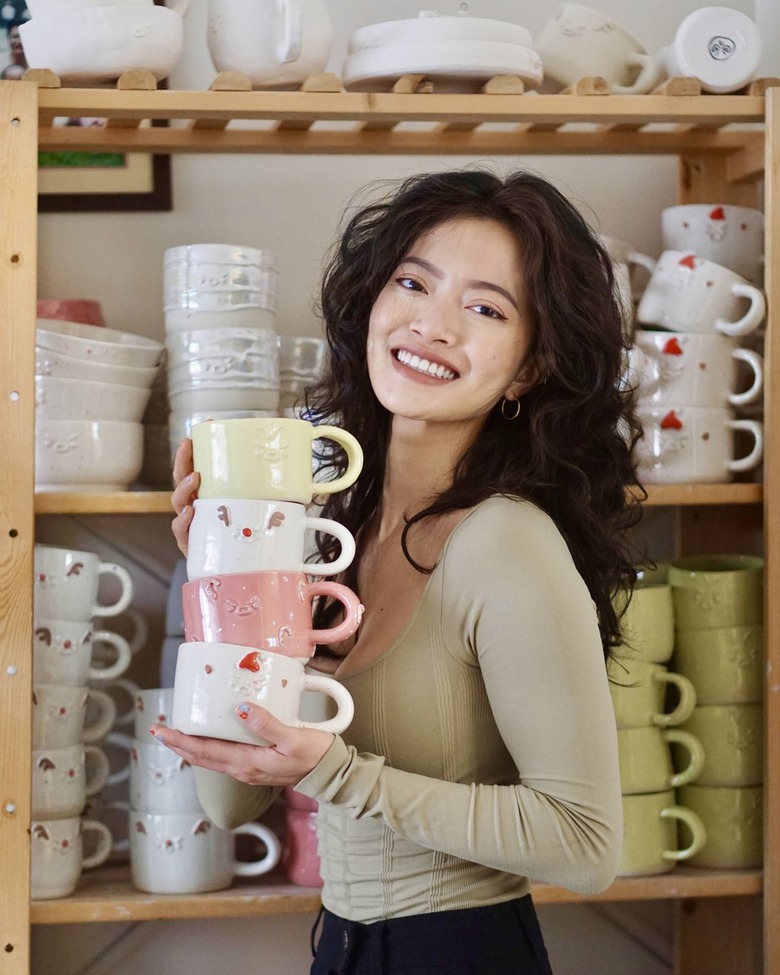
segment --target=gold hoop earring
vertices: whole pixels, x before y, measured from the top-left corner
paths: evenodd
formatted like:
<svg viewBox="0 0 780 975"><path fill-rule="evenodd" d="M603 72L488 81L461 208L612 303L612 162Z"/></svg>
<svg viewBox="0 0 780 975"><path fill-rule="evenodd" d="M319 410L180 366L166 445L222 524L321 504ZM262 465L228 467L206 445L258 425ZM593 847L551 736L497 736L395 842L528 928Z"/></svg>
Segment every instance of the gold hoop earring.
<svg viewBox="0 0 780 975"><path fill-rule="evenodd" d="M504 419L511 422L518 417L521 411L521 406L518 399L510 400L504 397L501 404L501 414ZM507 403L514 402L515 410L511 414L507 412Z"/></svg>

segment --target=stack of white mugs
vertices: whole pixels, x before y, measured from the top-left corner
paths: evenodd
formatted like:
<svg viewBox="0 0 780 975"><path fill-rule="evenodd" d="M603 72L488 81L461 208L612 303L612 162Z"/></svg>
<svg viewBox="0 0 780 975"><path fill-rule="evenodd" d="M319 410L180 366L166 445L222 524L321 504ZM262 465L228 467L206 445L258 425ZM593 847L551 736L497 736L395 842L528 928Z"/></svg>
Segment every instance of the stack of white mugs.
<svg viewBox="0 0 780 975"><path fill-rule="evenodd" d="M107 827L99 821L80 818L89 797L99 792L110 776L109 759L95 743L109 731L117 714L113 698L89 685L109 682L128 667L132 655L129 643L117 633L94 629L93 618L117 615L127 607L133 595L132 580L124 566L102 561L96 553L38 544L34 551L34 594L32 784L31 896L35 899L65 897L73 893L83 869L100 865L110 854L113 840ZM99 584L108 576L121 588L114 604L98 603ZM104 653L108 647L115 651L115 660L104 666L96 666L92 647L99 642ZM84 832L96 834L95 850L85 855L81 838Z"/></svg>
<svg viewBox="0 0 780 975"><path fill-rule="evenodd" d="M279 412L280 383L278 341L276 330L276 270L273 256L269 251L238 245L201 243L168 248L164 257L164 302L171 457L183 438L189 437L192 425L206 418L273 416Z"/></svg>
<svg viewBox="0 0 780 975"><path fill-rule="evenodd" d="M762 355L745 345L746 337L758 335L767 309L762 289L764 216L759 209L719 204L692 204L666 208L662 215L663 250L640 297L636 312L637 324L626 379L636 389L638 414L645 432L637 447L640 480L646 483L717 483L730 481L736 473L755 470L762 461L763 435L761 419L738 418L735 409L760 404L763 385Z"/></svg>

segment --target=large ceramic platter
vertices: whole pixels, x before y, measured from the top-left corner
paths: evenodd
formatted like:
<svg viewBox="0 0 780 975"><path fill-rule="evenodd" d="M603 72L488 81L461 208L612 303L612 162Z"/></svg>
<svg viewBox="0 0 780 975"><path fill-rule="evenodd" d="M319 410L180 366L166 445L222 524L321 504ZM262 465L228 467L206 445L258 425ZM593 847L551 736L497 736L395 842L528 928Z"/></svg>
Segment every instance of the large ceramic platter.
<svg viewBox="0 0 780 975"><path fill-rule="evenodd" d="M387 45L369 50L358 51L348 57L344 65L342 77L345 88L361 91L388 91L399 77L406 74L423 74L436 81L436 90L442 92L473 92L495 75L518 75L528 87L536 87L542 82L543 72L541 59L535 51L523 45L488 41L441 41Z"/></svg>

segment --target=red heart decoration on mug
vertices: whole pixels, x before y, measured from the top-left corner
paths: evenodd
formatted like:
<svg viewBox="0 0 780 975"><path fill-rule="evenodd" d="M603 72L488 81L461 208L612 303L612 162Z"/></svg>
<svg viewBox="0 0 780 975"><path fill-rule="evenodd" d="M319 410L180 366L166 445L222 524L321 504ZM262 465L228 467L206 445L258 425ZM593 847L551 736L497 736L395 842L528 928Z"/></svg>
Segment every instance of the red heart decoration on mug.
<svg viewBox="0 0 780 975"><path fill-rule="evenodd" d="M670 338L665 344L662 350L663 354L672 355L682 355L683 351L679 344L678 340L675 338Z"/></svg>
<svg viewBox="0 0 780 975"><path fill-rule="evenodd" d="M663 417L660 424L660 429L682 429L683 425L682 421L679 418L674 410L672 410Z"/></svg>
<svg viewBox="0 0 780 975"><path fill-rule="evenodd" d="M694 254L689 254L680 259L679 264L681 266L687 267L691 269L695 269L695 261L696 259Z"/></svg>
<svg viewBox="0 0 780 975"><path fill-rule="evenodd" d="M719 206L710 211L709 218L713 220L725 220L725 212L723 206Z"/></svg>
<svg viewBox="0 0 780 975"><path fill-rule="evenodd" d="M252 651L244 656L238 664L239 669L246 669L256 673L261 669L261 659L260 654L255 651Z"/></svg>

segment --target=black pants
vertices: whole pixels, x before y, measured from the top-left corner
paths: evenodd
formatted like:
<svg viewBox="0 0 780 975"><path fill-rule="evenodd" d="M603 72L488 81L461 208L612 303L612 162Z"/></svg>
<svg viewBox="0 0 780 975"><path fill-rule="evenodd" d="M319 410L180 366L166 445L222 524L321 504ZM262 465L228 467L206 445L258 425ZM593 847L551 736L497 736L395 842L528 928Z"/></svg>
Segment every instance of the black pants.
<svg viewBox="0 0 780 975"><path fill-rule="evenodd" d="M530 894L520 898L490 907L448 911L404 917L364 924L345 920L325 910L321 911L322 931L315 953L313 929L312 946L315 958L310 975L389 975L548 975L552 973Z"/></svg>

